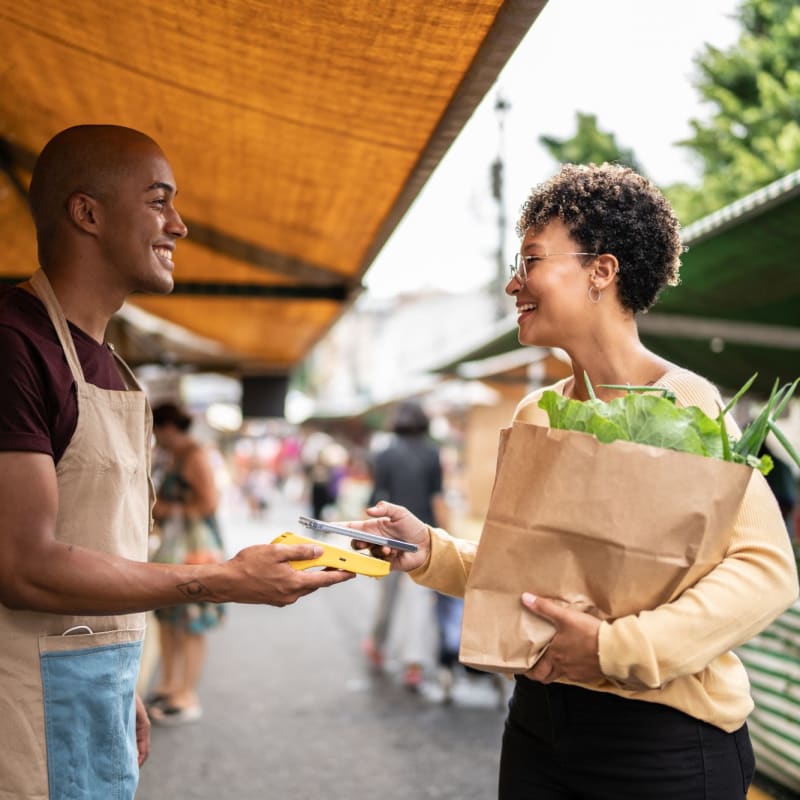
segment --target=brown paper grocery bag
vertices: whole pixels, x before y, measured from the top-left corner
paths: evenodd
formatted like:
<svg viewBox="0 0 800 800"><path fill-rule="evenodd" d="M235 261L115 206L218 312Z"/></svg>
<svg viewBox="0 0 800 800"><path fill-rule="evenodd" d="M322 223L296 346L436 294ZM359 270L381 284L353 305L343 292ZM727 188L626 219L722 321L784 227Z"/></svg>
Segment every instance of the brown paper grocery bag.
<svg viewBox="0 0 800 800"><path fill-rule="evenodd" d="M592 435L519 423L501 431L497 473L485 524L466 588L460 660L467 665L490 671L521 673L532 667L553 635L553 626L521 606L521 592L560 599L563 603L607 620L649 609L677 597L720 562L728 546L730 532L753 469L711 458L622 441L603 444Z"/></svg>

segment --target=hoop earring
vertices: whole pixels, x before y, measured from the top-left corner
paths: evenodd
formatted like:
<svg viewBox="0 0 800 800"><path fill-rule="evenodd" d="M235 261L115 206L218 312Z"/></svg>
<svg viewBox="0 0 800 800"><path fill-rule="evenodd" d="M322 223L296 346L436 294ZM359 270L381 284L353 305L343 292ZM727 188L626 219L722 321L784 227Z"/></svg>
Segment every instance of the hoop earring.
<svg viewBox="0 0 800 800"><path fill-rule="evenodd" d="M588 295L591 302L595 304L599 303L601 298L602 293L600 289L592 283L588 290Z"/></svg>

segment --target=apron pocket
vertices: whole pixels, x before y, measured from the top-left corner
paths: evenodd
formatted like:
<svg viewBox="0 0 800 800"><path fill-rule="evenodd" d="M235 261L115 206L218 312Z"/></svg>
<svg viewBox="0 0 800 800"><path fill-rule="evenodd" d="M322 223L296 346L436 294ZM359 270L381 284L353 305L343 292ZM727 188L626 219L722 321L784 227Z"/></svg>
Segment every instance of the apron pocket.
<svg viewBox="0 0 800 800"><path fill-rule="evenodd" d="M141 638L131 641L132 636L141 636L141 631L116 631L97 633L81 633L77 635L40 637L40 662L42 678L48 774L50 800L132 800L138 781L138 762L135 731L135 690L142 648Z"/></svg>

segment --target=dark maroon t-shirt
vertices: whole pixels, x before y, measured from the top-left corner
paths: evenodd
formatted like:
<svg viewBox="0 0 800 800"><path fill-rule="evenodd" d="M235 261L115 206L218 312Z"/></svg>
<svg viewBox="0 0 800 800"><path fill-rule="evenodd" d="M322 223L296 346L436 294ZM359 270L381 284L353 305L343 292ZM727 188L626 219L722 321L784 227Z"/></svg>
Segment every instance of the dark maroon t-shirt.
<svg viewBox="0 0 800 800"><path fill-rule="evenodd" d="M49 453L57 464L68 445L76 427L78 413L74 381L55 330L41 301L25 290L15 287L0 288L0 451L24 451ZM75 326L68 323L86 381L103 389L124 390L125 386L108 345L99 343Z"/></svg>

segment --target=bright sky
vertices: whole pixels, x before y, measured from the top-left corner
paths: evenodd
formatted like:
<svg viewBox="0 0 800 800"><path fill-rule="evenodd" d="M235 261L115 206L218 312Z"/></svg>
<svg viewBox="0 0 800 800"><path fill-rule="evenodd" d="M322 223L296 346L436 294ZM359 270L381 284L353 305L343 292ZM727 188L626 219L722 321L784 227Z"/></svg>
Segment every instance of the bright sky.
<svg viewBox="0 0 800 800"><path fill-rule="evenodd" d="M499 149L498 119L494 107L498 88L511 106L504 119L506 233L505 248L509 260L518 243L513 229L519 207L532 186L548 178L557 167L537 139L542 133L564 139L575 132L575 112L596 113L601 130L613 132L621 146L632 148L647 175L662 186L679 180L694 181L698 176L687 152L673 144L691 134L688 119L708 117L709 109L701 104L692 80L696 73L693 60L706 42L725 49L737 40L740 28L732 18L740 0L673 0L663 3L650 0L550 0L485 98L364 278L371 294L383 296L430 287L462 291L483 285L494 276L497 235L497 206L489 194L489 168Z"/></svg>

